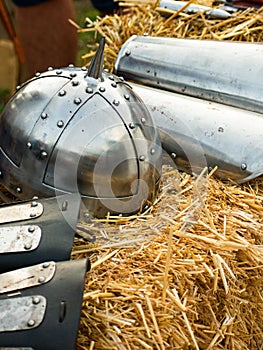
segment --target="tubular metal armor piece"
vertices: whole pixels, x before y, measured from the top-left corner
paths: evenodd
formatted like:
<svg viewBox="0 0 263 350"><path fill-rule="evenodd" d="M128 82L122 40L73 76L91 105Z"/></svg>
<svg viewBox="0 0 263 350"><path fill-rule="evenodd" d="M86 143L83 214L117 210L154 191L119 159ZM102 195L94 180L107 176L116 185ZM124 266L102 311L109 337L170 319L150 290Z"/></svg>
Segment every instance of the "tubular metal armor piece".
<svg viewBox="0 0 263 350"><path fill-rule="evenodd" d="M107 212L116 213L130 213L138 211L148 200L152 201L155 197L161 172L161 147L158 132L147 109L141 100L122 79L101 71L103 52L101 47L89 69L71 67L50 71L40 74L20 87L6 107L0 119L0 183L20 199L29 199L35 196L52 196L65 193L80 193L89 211L96 216L104 216Z"/></svg>
<svg viewBox="0 0 263 350"><path fill-rule="evenodd" d="M216 175L223 179L232 179L238 182L244 182L263 174L263 162L262 158L263 148L263 86L261 77L263 73L263 44L240 43L199 40L132 36L122 47L115 64L115 71L129 80L131 85L147 106L159 130L163 149L173 158L177 167L181 170L189 172L199 172L201 168L207 165L210 169L217 167Z"/></svg>
<svg viewBox="0 0 263 350"><path fill-rule="evenodd" d="M5 273L0 275L0 345L1 349L10 348L14 349L53 350L63 349L64 350L74 350L78 330L83 290L86 272L89 267L87 263L86 259L82 259L56 263L50 261Z"/></svg>
<svg viewBox="0 0 263 350"><path fill-rule="evenodd" d="M215 175L222 179L232 179L239 183L245 182L263 174L263 118L262 114L249 111L213 102L203 100L170 92L160 90L132 83L133 88L143 99L154 119L159 131L163 149L170 157L164 158L164 163L172 159L178 169L191 173L199 174L206 166L211 170L216 167Z"/></svg>
<svg viewBox="0 0 263 350"><path fill-rule="evenodd" d="M134 35L124 44L118 55L115 65L115 72L127 79L141 84L217 102L262 113L263 109L263 83L261 78L263 74L263 44L239 42L208 40L179 39L173 38L142 36Z"/></svg>

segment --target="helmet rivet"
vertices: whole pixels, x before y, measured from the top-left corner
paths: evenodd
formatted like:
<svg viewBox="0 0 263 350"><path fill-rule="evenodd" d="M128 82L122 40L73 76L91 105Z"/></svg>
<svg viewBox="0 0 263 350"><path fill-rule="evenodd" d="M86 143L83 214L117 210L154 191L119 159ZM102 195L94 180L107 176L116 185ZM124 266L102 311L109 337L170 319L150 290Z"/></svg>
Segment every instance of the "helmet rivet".
<svg viewBox="0 0 263 350"><path fill-rule="evenodd" d="M110 85L115 88L117 87L117 86L116 82L114 82Z"/></svg>
<svg viewBox="0 0 263 350"><path fill-rule="evenodd" d="M17 193L21 193L22 192L22 188L21 187L17 187L16 189Z"/></svg>
<svg viewBox="0 0 263 350"><path fill-rule="evenodd" d="M78 105L83 101L81 99L77 97L77 98L74 99L74 103L77 105Z"/></svg>
<svg viewBox="0 0 263 350"><path fill-rule="evenodd" d="M42 120L43 119L46 119L48 115L46 114L48 113L43 112L41 115Z"/></svg>
<svg viewBox="0 0 263 350"><path fill-rule="evenodd" d="M70 68L74 68L74 64L69 64L68 67Z"/></svg>
<svg viewBox="0 0 263 350"><path fill-rule="evenodd" d="M93 89L89 87L87 87L85 91L88 93L91 93L89 94L93 93Z"/></svg>
<svg viewBox="0 0 263 350"><path fill-rule="evenodd" d="M79 81L75 80L72 81L72 86L78 86L80 84Z"/></svg>
<svg viewBox="0 0 263 350"><path fill-rule="evenodd" d="M119 80L123 82L124 81L124 77L120 76L122 77L119 77Z"/></svg>
<svg viewBox="0 0 263 350"><path fill-rule="evenodd" d="M35 321L31 319L30 319L27 324L29 327L33 327L35 325Z"/></svg>
<svg viewBox="0 0 263 350"><path fill-rule="evenodd" d="M32 147L32 146L31 142L27 142L27 145L26 143L27 148L31 149Z"/></svg>
<svg viewBox="0 0 263 350"><path fill-rule="evenodd" d="M130 50L126 50L125 55L127 56L131 55L131 51Z"/></svg>
<svg viewBox="0 0 263 350"><path fill-rule="evenodd" d="M141 155L139 158L140 161L144 161L145 160L145 156Z"/></svg>
<svg viewBox="0 0 263 350"><path fill-rule="evenodd" d="M77 74L75 72L71 72L70 75L70 77L73 77L71 78L76 77Z"/></svg>
<svg viewBox="0 0 263 350"><path fill-rule="evenodd" d="M114 76L110 75L108 78L113 81L114 81Z"/></svg>
<svg viewBox="0 0 263 350"><path fill-rule="evenodd" d="M30 216L30 218L32 218L36 217L36 214L35 213L31 213Z"/></svg>
<svg viewBox="0 0 263 350"><path fill-rule="evenodd" d="M247 169L247 164L246 163L242 163L241 166L241 170L243 170L243 171Z"/></svg>
<svg viewBox="0 0 263 350"><path fill-rule="evenodd" d="M126 100L130 100L130 95L126 94L125 93L124 97Z"/></svg>
<svg viewBox="0 0 263 350"><path fill-rule="evenodd" d="M101 92L105 92L105 87L100 87L99 90Z"/></svg>
<svg viewBox="0 0 263 350"><path fill-rule="evenodd" d="M176 157L176 153L174 151L172 154L171 152L171 156L174 160Z"/></svg>
<svg viewBox="0 0 263 350"><path fill-rule="evenodd" d="M46 269L47 268L51 265L47 262L46 262L44 263L43 263L42 267Z"/></svg>
<svg viewBox="0 0 263 350"><path fill-rule="evenodd" d="M49 66L51 67L48 67L48 71L53 71L53 67Z"/></svg>
<svg viewBox="0 0 263 350"><path fill-rule="evenodd" d="M156 150L152 148L150 152L152 156L153 155L154 155L156 151L154 151Z"/></svg>
<svg viewBox="0 0 263 350"><path fill-rule="evenodd" d="M145 118L141 118L142 125L143 124L147 123L146 122L146 119Z"/></svg>
<svg viewBox="0 0 263 350"><path fill-rule="evenodd" d="M119 101L114 99L113 102L113 103L115 106L119 106L120 102Z"/></svg>
<svg viewBox="0 0 263 350"><path fill-rule="evenodd" d="M19 90L21 87L19 84L16 88L16 90Z"/></svg>
<svg viewBox="0 0 263 350"><path fill-rule="evenodd" d="M130 129L134 129L135 127L135 125L132 121L130 124L129 122L129 127Z"/></svg>
<svg viewBox="0 0 263 350"><path fill-rule="evenodd" d="M36 72L35 75L37 77L38 77L42 74L40 72Z"/></svg>
<svg viewBox="0 0 263 350"><path fill-rule="evenodd" d="M4 176L3 175L3 173L0 169L0 177Z"/></svg>
<svg viewBox="0 0 263 350"><path fill-rule="evenodd" d="M59 93L59 96L65 96L66 95L66 91L64 90L60 90L62 91L59 91L58 95Z"/></svg>
<svg viewBox="0 0 263 350"><path fill-rule="evenodd" d="M48 154L47 153L46 151L42 151L41 154L41 158L46 158Z"/></svg>
<svg viewBox="0 0 263 350"><path fill-rule="evenodd" d="M62 74L62 71L61 70L57 70L56 73L58 75Z"/></svg>
<svg viewBox="0 0 263 350"><path fill-rule="evenodd" d="M60 129L61 128L64 126L64 122L61 120L60 119L57 123L57 125Z"/></svg>
<svg viewBox="0 0 263 350"><path fill-rule="evenodd" d="M82 71L87 71L87 67L84 66L82 67L81 68Z"/></svg>

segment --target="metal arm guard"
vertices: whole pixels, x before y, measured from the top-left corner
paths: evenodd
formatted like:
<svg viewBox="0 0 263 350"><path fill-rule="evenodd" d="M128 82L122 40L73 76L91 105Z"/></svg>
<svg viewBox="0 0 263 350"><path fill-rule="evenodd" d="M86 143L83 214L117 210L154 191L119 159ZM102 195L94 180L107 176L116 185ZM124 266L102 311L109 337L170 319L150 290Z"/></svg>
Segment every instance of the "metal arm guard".
<svg viewBox="0 0 263 350"><path fill-rule="evenodd" d="M140 96L151 113L159 132L163 149L172 157L179 170L197 173L206 166L210 168L219 167L215 174L223 179L232 179L238 182L244 182L263 174L262 152L263 146L263 85L260 77L263 72L262 56L263 52L263 45L247 43L219 42L214 41L132 36L124 45L120 51L115 64L116 73L137 84L130 82L136 93Z"/></svg>
<svg viewBox="0 0 263 350"><path fill-rule="evenodd" d="M122 47L115 64L115 72L129 80L135 81L142 84L188 95L262 113L263 109L263 84L261 79L263 72L263 45L253 43L182 39L141 36L132 36Z"/></svg>
<svg viewBox="0 0 263 350"><path fill-rule="evenodd" d="M86 259L55 263L53 262L48 262L9 272L0 275L0 348L43 350L70 350L74 349L79 323L80 314L85 276L88 267Z"/></svg>
<svg viewBox="0 0 263 350"><path fill-rule="evenodd" d="M179 170L197 174L207 166L210 170L217 167L215 175L222 179L231 179L241 183L252 179L263 174L263 162L262 158L263 140L263 121L262 114L204 100L134 84L131 84L136 92L144 101L152 115L159 131L163 149L169 155ZM167 161L167 156L163 161Z"/></svg>
<svg viewBox="0 0 263 350"><path fill-rule="evenodd" d="M60 261L69 259L74 238L75 230L78 217L80 200L78 195L65 195L42 200L35 200L0 206L0 272L3 272L39 263L43 261L50 260Z"/></svg>

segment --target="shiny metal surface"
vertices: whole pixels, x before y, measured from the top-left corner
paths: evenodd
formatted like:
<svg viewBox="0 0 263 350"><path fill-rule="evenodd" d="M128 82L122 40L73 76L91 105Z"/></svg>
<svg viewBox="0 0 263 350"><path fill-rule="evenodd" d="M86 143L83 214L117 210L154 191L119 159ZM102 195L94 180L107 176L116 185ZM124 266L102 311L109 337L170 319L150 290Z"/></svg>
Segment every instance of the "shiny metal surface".
<svg viewBox="0 0 263 350"><path fill-rule="evenodd" d="M124 76L128 80L154 87L234 106L245 109L262 113L263 109L263 82L261 78L263 74L263 45L259 43L183 39L143 36L132 36L123 46L118 55L115 65L115 74Z"/></svg>
<svg viewBox="0 0 263 350"><path fill-rule="evenodd" d="M8 104L0 119L0 154L1 174L0 183L20 199L28 199L34 196L50 196L57 194L80 192L88 209L96 216L104 216L107 212L118 213L129 213L138 211L148 200L153 200L157 191L161 168L161 156L159 135L147 110L141 101L123 80L104 72L99 80L88 76L86 69L70 68L46 72L39 75L20 88ZM153 155L152 148L157 149Z"/></svg>
<svg viewBox="0 0 263 350"><path fill-rule="evenodd" d="M230 179L240 182L244 182L263 174L263 160L262 156L263 144L263 116L262 114L199 99L174 93L151 88L136 84L132 84L135 91L141 97L151 113L159 130L163 149L175 163L178 169L190 172L198 173L206 166L210 169L217 167L216 175L223 179Z"/></svg>
<svg viewBox="0 0 263 350"><path fill-rule="evenodd" d="M40 203L36 201L31 201L33 202L25 203L21 203L23 204L17 203L16 205L10 206L0 206L0 224L15 222L25 220L32 220L32 218L36 218L41 216L43 213L43 205Z"/></svg>
<svg viewBox="0 0 263 350"><path fill-rule="evenodd" d="M35 250L39 246L41 238L41 228L35 225L24 225L26 226L22 226L0 227L0 254L6 253L23 252L27 252Z"/></svg>
<svg viewBox="0 0 263 350"><path fill-rule="evenodd" d="M36 265L0 274L0 294L7 293L14 291L32 287L40 285L47 283L54 277L56 269L56 263L51 261L52 262L45 262L41 264Z"/></svg>
<svg viewBox="0 0 263 350"><path fill-rule="evenodd" d="M47 304L47 299L40 295L32 295L34 296L29 296L12 298L0 300L0 332L11 332L16 331L27 330L35 328L39 326L43 321L46 310Z"/></svg>
<svg viewBox="0 0 263 350"><path fill-rule="evenodd" d="M217 18L226 19L231 17L230 13L224 10L210 7L198 4L194 4L188 3L188 5L186 8L187 3L186 1L172 0L161 0L159 4L159 6L158 10L162 13L163 12L160 11L165 10L163 13L165 15L169 15L169 17L172 13L170 12L176 12L184 8L183 12L190 14L200 13L204 13L207 16L211 18ZM168 13L164 12L169 9Z"/></svg>

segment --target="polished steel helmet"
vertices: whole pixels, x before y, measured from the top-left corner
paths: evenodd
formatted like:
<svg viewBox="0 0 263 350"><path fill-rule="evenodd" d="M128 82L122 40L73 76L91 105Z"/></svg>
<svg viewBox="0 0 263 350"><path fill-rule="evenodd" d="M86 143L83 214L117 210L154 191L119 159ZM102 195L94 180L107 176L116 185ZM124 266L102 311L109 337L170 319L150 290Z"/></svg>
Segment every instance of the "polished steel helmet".
<svg viewBox="0 0 263 350"><path fill-rule="evenodd" d="M132 89L123 79L102 70L103 52L104 42L102 41L89 69L71 66L61 69L50 69L43 73L37 73L35 77L19 87L1 115L0 122L0 183L19 199L29 199L34 196L47 197L64 193L80 193L88 209L96 216L102 216L109 212L126 214L136 212L155 197L161 172L161 148L158 133L146 107Z"/></svg>

